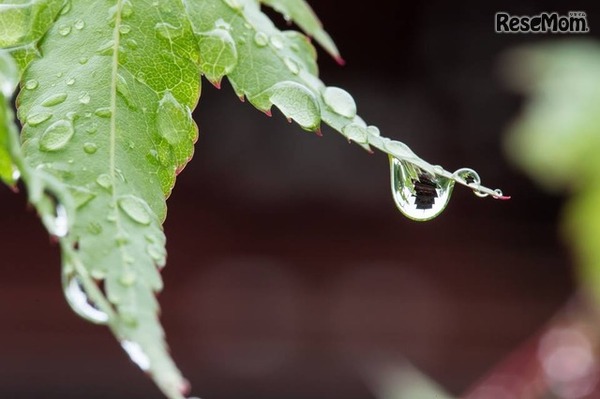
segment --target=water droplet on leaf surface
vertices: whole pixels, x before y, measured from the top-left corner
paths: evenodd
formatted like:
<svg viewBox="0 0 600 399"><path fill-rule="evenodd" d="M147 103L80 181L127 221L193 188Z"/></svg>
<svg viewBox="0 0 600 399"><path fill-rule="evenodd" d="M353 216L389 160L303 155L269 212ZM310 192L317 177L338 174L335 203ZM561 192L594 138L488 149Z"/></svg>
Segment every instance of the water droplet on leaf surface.
<svg viewBox="0 0 600 399"><path fill-rule="evenodd" d="M267 90L270 102L279 108L285 116L291 118L304 128L310 130L315 130L319 125L321 120L320 115L320 107L313 93L303 85L292 81L284 81L276 84Z"/></svg>
<svg viewBox="0 0 600 399"><path fill-rule="evenodd" d="M141 199L135 196L129 195L120 198L118 202L119 206L124 213L131 219L136 222L140 224L147 225L151 223L151 217L148 209L148 205Z"/></svg>
<svg viewBox="0 0 600 399"><path fill-rule="evenodd" d="M32 90L37 88L39 84L37 80L33 79L29 79L31 80L27 80L25 84L25 88L29 90Z"/></svg>
<svg viewBox="0 0 600 399"><path fill-rule="evenodd" d="M189 110L178 102L171 93L167 91L159 103L156 120L157 125L157 129L160 134L170 145L174 146L189 138L194 135L193 121Z"/></svg>
<svg viewBox="0 0 600 399"><path fill-rule="evenodd" d="M400 160L390 155L391 185L393 197L397 207L404 215L411 219L418 221L425 221L433 219L441 213L446 207L449 201L454 185L454 180L446 178L442 176L432 175L422 170L415 165L409 162Z"/></svg>
<svg viewBox="0 0 600 399"><path fill-rule="evenodd" d="M63 149L68 143L74 135L74 131L71 121L59 120L48 127L41 136L39 143L40 150L45 151L57 151Z"/></svg>
<svg viewBox="0 0 600 399"><path fill-rule="evenodd" d="M257 32L254 37L255 44L260 47L263 47L267 45L269 40L267 35L265 33L261 32Z"/></svg>
<svg viewBox="0 0 600 399"><path fill-rule="evenodd" d="M31 126L36 126L44 122L52 117L52 113L48 112L42 112L38 113L32 114L27 117L27 123Z"/></svg>
<svg viewBox="0 0 600 399"><path fill-rule="evenodd" d="M352 118L356 115L357 109L355 102L351 95L343 89L336 87L327 87L323 92L323 98L325 103L336 113L340 115L344 116L348 118Z"/></svg>
<svg viewBox="0 0 600 399"><path fill-rule="evenodd" d="M58 29L58 31L61 36L65 36L69 34L71 31L71 27L68 25L60 25Z"/></svg>
<svg viewBox="0 0 600 399"><path fill-rule="evenodd" d="M62 103L66 100L68 94L64 93L59 93L51 96L45 99L41 104L42 105L46 107L50 107Z"/></svg>
<svg viewBox="0 0 600 399"><path fill-rule="evenodd" d="M73 274L65 275L63 273L63 290L67 301L76 314L93 323L100 324L106 324L109 318L106 313L98 309L94 303L89 298L79 277Z"/></svg>

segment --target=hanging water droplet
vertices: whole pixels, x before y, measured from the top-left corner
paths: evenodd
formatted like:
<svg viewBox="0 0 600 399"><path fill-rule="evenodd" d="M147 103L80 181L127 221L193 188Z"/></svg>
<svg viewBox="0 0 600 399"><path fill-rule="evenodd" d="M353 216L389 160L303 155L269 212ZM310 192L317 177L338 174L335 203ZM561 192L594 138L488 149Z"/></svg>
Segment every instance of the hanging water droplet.
<svg viewBox="0 0 600 399"><path fill-rule="evenodd" d="M156 120L157 128L159 133L170 145L174 146L189 138L194 135L193 121L189 109L181 105L168 90L159 103Z"/></svg>
<svg viewBox="0 0 600 399"><path fill-rule="evenodd" d="M360 144L366 143L368 142L367 133L367 128L356 123L351 123L342 128L342 133L350 140Z"/></svg>
<svg viewBox="0 0 600 399"><path fill-rule="evenodd" d="M78 98L79 102L83 104L89 104L91 98L89 94L90 93L83 91L85 92L80 93L79 97Z"/></svg>
<svg viewBox="0 0 600 399"><path fill-rule="evenodd" d="M267 35L263 32L260 32L260 31L256 33L254 37L255 44L260 47L263 47L267 45L269 40Z"/></svg>
<svg viewBox="0 0 600 399"><path fill-rule="evenodd" d="M80 19L75 22L74 27L78 30L80 30L84 28L85 26L85 22L82 20Z"/></svg>
<svg viewBox="0 0 600 399"><path fill-rule="evenodd" d="M138 343L132 341L126 340L122 340L121 345L130 358L141 370L146 371L150 370L150 359Z"/></svg>
<svg viewBox="0 0 600 399"><path fill-rule="evenodd" d="M65 36L69 34L71 31L71 27L68 25L64 25L64 24L59 26L58 31L61 36Z"/></svg>
<svg viewBox="0 0 600 399"><path fill-rule="evenodd" d="M391 184L393 197L397 207L404 215L411 219L418 221L424 221L433 219L441 213L446 207L450 198L454 184L454 180L446 178L442 176L434 176L422 170L415 165L390 156Z"/></svg>
<svg viewBox="0 0 600 399"><path fill-rule="evenodd" d="M182 36L184 32L182 28L173 25L166 22L160 22L155 25L155 29L159 37L161 37L168 40L172 40Z"/></svg>
<svg viewBox="0 0 600 399"><path fill-rule="evenodd" d="M130 195L119 198L118 204L122 211L131 219L136 222L140 224L146 225L150 224L151 220L151 216L149 211L148 206L143 200L134 196Z"/></svg>
<svg viewBox="0 0 600 399"><path fill-rule="evenodd" d="M284 60L285 63L288 69L295 75L299 74L300 68L298 64L298 63L291 58L290 57L286 57Z"/></svg>
<svg viewBox="0 0 600 399"><path fill-rule="evenodd" d="M39 143L40 150L45 151L57 151L64 148L74 135L74 130L71 122L64 120L59 120L48 127L41 136Z"/></svg>
<svg viewBox="0 0 600 399"><path fill-rule="evenodd" d="M59 93L50 96L44 100L41 104L42 106L49 107L57 105L63 103L67 98L67 93Z"/></svg>
<svg viewBox="0 0 600 399"><path fill-rule="evenodd" d="M315 130L319 125L321 120L320 115L320 107L313 93L305 86L296 82L290 81L284 81L276 84L267 90L269 101L280 109L285 116L291 118L304 128L310 130Z"/></svg>
<svg viewBox="0 0 600 399"><path fill-rule="evenodd" d="M282 37L278 34L275 34L271 36L270 41L274 48L278 49L282 49L283 47L283 41Z"/></svg>
<svg viewBox="0 0 600 399"><path fill-rule="evenodd" d="M103 108L98 108L94 113L96 116L104 118L108 118L111 117L112 113L111 109L108 107L101 107Z"/></svg>
<svg viewBox="0 0 600 399"><path fill-rule="evenodd" d="M25 84L25 88L29 90L32 90L37 88L39 84L37 80L33 79L29 79L31 80L27 80Z"/></svg>
<svg viewBox="0 0 600 399"><path fill-rule="evenodd" d="M348 118L353 118L356 114L357 110L355 102L351 95L343 89L336 87L327 87L323 92L323 99L326 104L336 113L340 115L344 116Z"/></svg>
<svg viewBox="0 0 600 399"><path fill-rule="evenodd" d="M98 149L96 144L90 142L86 142L83 146L84 152L88 154L93 154L97 152L97 148Z"/></svg>
<svg viewBox="0 0 600 399"><path fill-rule="evenodd" d="M44 122L52 117L52 113L48 112L41 112L39 113L32 114L28 116L27 117L27 123L31 126L36 126Z"/></svg>
<svg viewBox="0 0 600 399"><path fill-rule="evenodd" d="M103 188L109 190L112 188L113 182L112 177L107 174L100 174L96 180L97 184Z"/></svg>
<svg viewBox="0 0 600 399"><path fill-rule="evenodd" d="M63 291L68 303L75 312L77 314L88 321L97 324L106 324L109 318L106 313L98 309L96 305L89 298L79 277L73 274L67 275L63 274Z"/></svg>
<svg viewBox="0 0 600 399"><path fill-rule="evenodd" d="M478 190L481 184L481 179L479 175L475 170L468 168L460 168L453 173L454 178L458 181L464 184L473 189L473 193L479 197L485 197L489 195Z"/></svg>

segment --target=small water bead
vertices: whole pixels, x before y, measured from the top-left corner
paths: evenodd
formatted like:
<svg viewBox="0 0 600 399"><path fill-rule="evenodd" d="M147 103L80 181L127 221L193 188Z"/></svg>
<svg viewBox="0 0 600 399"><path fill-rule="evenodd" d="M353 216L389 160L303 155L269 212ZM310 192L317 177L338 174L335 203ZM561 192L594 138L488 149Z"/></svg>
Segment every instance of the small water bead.
<svg viewBox="0 0 600 399"><path fill-rule="evenodd" d="M31 80L27 80L25 84L25 88L28 90L32 90L36 89L39 85L39 83L38 81L34 79L29 79Z"/></svg>
<svg viewBox="0 0 600 399"><path fill-rule="evenodd" d="M119 246L123 246L129 243L130 240L128 235L125 233L120 233L115 237L115 241L118 247Z"/></svg>
<svg viewBox="0 0 600 399"><path fill-rule="evenodd" d="M130 32L131 31L131 27L128 25L122 24L124 25L119 26L119 32L122 34L126 34Z"/></svg>
<svg viewBox="0 0 600 399"><path fill-rule="evenodd" d="M78 61L82 65L87 63L89 59L88 57L82 56L84 57L80 57Z"/></svg>
<svg viewBox="0 0 600 399"><path fill-rule="evenodd" d="M454 185L454 180L446 178L442 176L435 176L423 171L415 165L390 156L391 185L393 197L396 205L401 212L409 218L418 221L424 221L433 219L441 213L446 207L449 201Z"/></svg>
<svg viewBox="0 0 600 399"><path fill-rule="evenodd" d="M40 150L45 151L57 151L63 149L68 143L74 135L74 131L71 121L59 120L48 127L41 136L39 143Z"/></svg>
<svg viewBox="0 0 600 399"><path fill-rule="evenodd" d="M133 13L133 7L130 1L127 0L123 2L121 10L121 17L124 18L130 18Z"/></svg>
<svg viewBox="0 0 600 399"><path fill-rule="evenodd" d="M100 55L110 56L114 53L115 45L115 40L111 39L105 42L97 48L96 52Z"/></svg>
<svg viewBox="0 0 600 399"><path fill-rule="evenodd" d="M36 126L44 122L52 117L52 113L48 112L41 112L33 114L32 114L27 117L27 123L31 126Z"/></svg>
<svg viewBox="0 0 600 399"><path fill-rule="evenodd" d="M261 47L265 47L268 43L269 40L267 35L265 33L261 32L257 32L254 37L254 41L257 46Z"/></svg>
<svg viewBox="0 0 600 399"><path fill-rule="evenodd" d="M78 30L80 30L84 28L85 26L85 22L82 20L80 19L75 22L74 27Z"/></svg>
<svg viewBox="0 0 600 399"><path fill-rule="evenodd" d="M113 181L110 175L106 174L100 174L96 180L97 184L103 188L108 190L112 188L113 184Z"/></svg>
<svg viewBox="0 0 600 399"><path fill-rule="evenodd" d="M144 225L150 224L151 220L151 216L149 212L148 205L141 199L131 195L126 196L122 197L118 200L118 204L120 208L129 218L138 223Z"/></svg>
<svg viewBox="0 0 600 399"><path fill-rule="evenodd" d="M183 36L184 31L183 31L182 27L178 27L173 25L166 22L160 22L155 25L155 29L159 37L161 37L165 39L170 40Z"/></svg>
<svg viewBox="0 0 600 399"><path fill-rule="evenodd" d="M133 286L137 279L136 273L130 270L127 270L120 276L119 281L122 285L128 287Z"/></svg>
<svg viewBox="0 0 600 399"><path fill-rule="evenodd" d="M91 155L92 154L96 153L98 148L96 144L89 142L88 142L83 145L84 152Z"/></svg>
<svg viewBox="0 0 600 399"><path fill-rule="evenodd" d="M118 76L116 88L118 93L120 94L130 108L134 109L136 108L134 103L133 100L129 86L126 80L123 76L119 74Z"/></svg>
<svg viewBox="0 0 600 399"><path fill-rule="evenodd" d="M125 45L129 48L133 50L137 49L138 48L138 44L136 40L132 39L129 39L125 40Z"/></svg>
<svg viewBox="0 0 600 399"><path fill-rule="evenodd" d="M62 24L64 25L62 25L59 26L58 31L61 36L67 36L71 31L71 26Z"/></svg>
<svg viewBox="0 0 600 399"><path fill-rule="evenodd" d="M50 107L63 103L67 98L68 97L67 93L58 93L53 95L52 95L45 99L41 104L41 105L46 107Z"/></svg>
<svg viewBox="0 0 600 399"><path fill-rule="evenodd" d="M288 69L295 75L299 74L300 68L297 62L292 59L288 57L287 56L284 60L285 63Z"/></svg>
<svg viewBox="0 0 600 399"><path fill-rule="evenodd" d="M323 99L326 104L336 113L340 115L344 116L348 118L352 118L356 115L357 109L355 102L351 95L343 89L336 87L327 87L323 92Z"/></svg>
<svg viewBox="0 0 600 399"><path fill-rule="evenodd" d="M278 49L282 49L283 47L283 40L281 36L277 34L270 36L270 41L274 48Z"/></svg>
<svg viewBox="0 0 600 399"><path fill-rule="evenodd" d="M368 126L367 129L368 134L374 136L380 136L380 131L378 127L370 125L372 126Z"/></svg>
<svg viewBox="0 0 600 399"><path fill-rule="evenodd" d="M108 315L97 307L93 301L89 297L80 278L73 274L65 275L63 273L63 291L68 303L75 312L76 313L83 318L95 324L106 324L109 319Z"/></svg>
<svg viewBox="0 0 600 399"><path fill-rule="evenodd" d="M69 78L71 79L67 80L66 85L71 86L75 83L76 80L73 78Z"/></svg>
<svg viewBox="0 0 600 399"><path fill-rule="evenodd" d="M101 107L103 108L98 108L94 113L96 116L104 118L108 118L111 117L112 113L111 109L108 107Z"/></svg>
<svg viewBox="0 0 600 399"><path fill-rule="evenodd" d="M453 173L454 178L458 181L468 186L473 189L473 193L479 197L486 197L489 195L478 190L481 184L481 179L479 175L475 170L468 168L460 168Z"/></svg>
<svg viewBox="0 0 600 399"><path fill-rule="evenodd" d="M83 92L79 95L78 99L80 103L85 104L89 104L91 98L88 92Z"/></svg>

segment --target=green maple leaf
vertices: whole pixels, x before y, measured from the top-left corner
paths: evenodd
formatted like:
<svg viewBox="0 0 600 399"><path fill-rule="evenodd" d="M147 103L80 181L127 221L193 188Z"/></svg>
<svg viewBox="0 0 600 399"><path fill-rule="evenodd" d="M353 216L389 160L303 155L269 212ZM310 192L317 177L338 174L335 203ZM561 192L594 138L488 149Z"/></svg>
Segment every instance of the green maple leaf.
<svg viewBox="0 0 600 399"><path fill-rule="evenodd" d="M269 114L273 105L307 131L319 131L323 121L365 149L378 148L396 158L412 163L415 169L460 182L487 194L498 195L485 187L468 183L452 174L419 158L405 144L382 137L376 127L367 125L358 115L353 97L341 88L328 87L318 79L316 51L306 36L294 30L280 31L261 11L257 0L164 0L92 2L47 0L0 5L0 32L6 33L0 43L11 77L21 75L21 90L17 100L18 116L23 125L19 149L6 100L0 110L0 178L12 185L19 170L30 199L50 233L59 238L63 261L63 279L66 298L77 314L93 322L107 325L134 361L149 374L168 398L182 398L187 384L170 357L158 316L158 304L154 295L163 288L159 271L166 264L165 237L161 226L166 216L166 200L174 185L176 176L191 158L198 130L190 115L200 95L200 74L218 87L225 76L239 97L245 97L257 108ZM314 37L331 55L340 60L336 47L306 3L298 0L263 0ZM2 77L1 83L8 82L5 97L12 93L11 78Z"/></svg>

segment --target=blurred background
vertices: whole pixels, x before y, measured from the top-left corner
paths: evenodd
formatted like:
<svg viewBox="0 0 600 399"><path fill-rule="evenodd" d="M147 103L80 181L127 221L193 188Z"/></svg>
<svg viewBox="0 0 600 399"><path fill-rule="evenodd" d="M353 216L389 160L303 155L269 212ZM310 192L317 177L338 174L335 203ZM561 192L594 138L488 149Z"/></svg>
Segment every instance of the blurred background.
<svg viewBox="0 0 600 399"><path fill-rule="evenodd" d="M405 142L424 159L452 170L466 166L476 169L486 185L513 196L511 202L480 199L458 186L446 211L434 221L419 223L406 219L396 210L390 191L387 155L366 153L326 126L321 138L288 124L277 110L271 119L238 100L227 83L220 91L205 82L195 117L201 131L193 161L178 178L165 227L168 239L169 263L163 274L166 289L159 297L172 354L193 386L193 392L204 399L298 399L443 398L442 394L390 394L387 388L402 371L435 381L448 395L487 399L527 397L485 386L500 365L503 371L522 365L553 342L578 342L579 336L553 336L541 347L534 340L573 302L575 257L558 232L563 199L562 193L547 194L506 159L502 142L507 128L522 109L523 98L507 88L498 71L502 53L518 45L560 40L571 35L494 33L494 12L506 11L516 15L532 15L544 11L586 11L591 32L586 38L600 38L600 2L581 3L520 1L462 2L384 2L355 4L322 0L310 2L343 53L347 66L340 67L319 49L321 76L327 84L345 88L355 97L360 115L387 136ZM16 196L4 186L0 186L0 398L160 398L152 382L129 361L106 328L94 326L78 318L66 304L61 290L59 253L21 193ZM530 397L594 398L595 373L587 390ZM284 19L271 13L283 28Z"/></svg>

